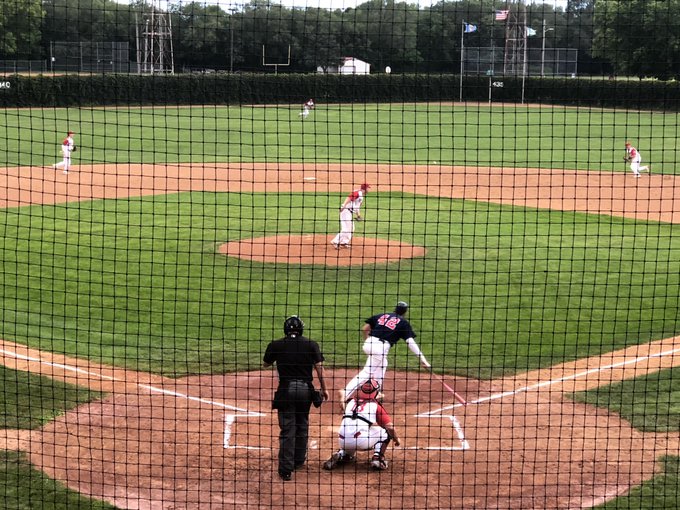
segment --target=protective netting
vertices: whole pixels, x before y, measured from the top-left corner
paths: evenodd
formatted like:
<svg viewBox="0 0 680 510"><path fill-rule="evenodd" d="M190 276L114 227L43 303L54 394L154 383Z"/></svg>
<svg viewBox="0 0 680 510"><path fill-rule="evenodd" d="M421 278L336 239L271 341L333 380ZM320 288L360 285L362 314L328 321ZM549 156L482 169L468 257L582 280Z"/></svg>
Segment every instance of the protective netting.
<svg viewBox="0 0 680 510"><path fill-rule="evenodd" d="M680 54L679 0L457 1L430 3L308 1L235 3L210 1L8 0L0 1L0 393L0 508L293 508L488 509L679 508L680 438L680 312L680 183L677 179Z"/></svg>

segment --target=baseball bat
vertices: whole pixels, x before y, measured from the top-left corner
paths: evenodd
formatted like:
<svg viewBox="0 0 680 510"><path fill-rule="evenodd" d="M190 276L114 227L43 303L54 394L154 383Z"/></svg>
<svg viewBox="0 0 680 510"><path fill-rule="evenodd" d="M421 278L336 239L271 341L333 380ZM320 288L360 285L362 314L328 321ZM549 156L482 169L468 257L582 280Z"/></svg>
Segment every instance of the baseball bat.
<svg viewBox="0 0 680 510"><path fill-rule="evenodd" d="M450 386L444 381L444 379L433 371L430 373L437 378L441 383L446 390L450 392L459 403L464 406L468 406L468 402Z"/></svg>

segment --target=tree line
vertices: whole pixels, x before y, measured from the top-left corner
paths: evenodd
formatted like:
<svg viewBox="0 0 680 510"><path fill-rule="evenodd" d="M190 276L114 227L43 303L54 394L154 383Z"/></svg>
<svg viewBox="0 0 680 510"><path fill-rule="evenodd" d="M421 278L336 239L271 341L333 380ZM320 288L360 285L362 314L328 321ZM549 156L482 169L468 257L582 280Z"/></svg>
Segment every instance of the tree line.
<svg viewBox="0 0 680 510"><path fill-rule="evenodd" d="M176 70L204 68L240 71L263 71L263 46L268 63L290 64L284 70L292 72L312 72L321 67L338 64L343 57L352 56L371 63L374 72L383 72L388 65L393 72L428 73L434 72L457 73L460 65L461 28L465 22L477 28L464 36L464 46L471 47L503 46L505 42L505 22L496 19L495 12L517 7L516 3L482 0L441 1L427 7L394 0L370 0L355 7L342 9L291 8L265 0L254 0L234 8L225 1L213 6L205 2L169 2L166 13L171 21L175 66ZM579 57L578 68L580 74L613 73L664 78L678 77L680 73L680 33L677 14L680 10L680 0L569 0L564 9L552 3L530 3L525 6L527 25L534 35L527 38L528 48L577 48ZM137 29L145 13L151 12L151 5L143 0L134 0L124 4L109 0L3 0L0 10L0 59L47 59L51 41L117 41L130 43L131 60L135 60Z"/></svg>

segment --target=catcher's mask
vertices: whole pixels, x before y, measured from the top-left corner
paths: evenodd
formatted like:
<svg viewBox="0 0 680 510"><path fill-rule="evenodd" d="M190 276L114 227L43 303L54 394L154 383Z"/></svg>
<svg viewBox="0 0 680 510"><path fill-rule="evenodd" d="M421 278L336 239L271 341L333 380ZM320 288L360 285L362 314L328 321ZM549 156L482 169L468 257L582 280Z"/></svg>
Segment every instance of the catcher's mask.
<svg viewBox="0 0 680 510"><path fill-rule="evenodd" d="M371 399L375 399L378 394L380 390L380 384L374 379L369 379L360 385L357 391L357 397L364 400Z"/></svg>
<svg viewBox="0 0 680 510"><path fill-rule="evenodd" d="M297 336L302 335L304 327L303 322L298 316L294 315L287 318L284 323L284 333L289 336Z"/></svg>

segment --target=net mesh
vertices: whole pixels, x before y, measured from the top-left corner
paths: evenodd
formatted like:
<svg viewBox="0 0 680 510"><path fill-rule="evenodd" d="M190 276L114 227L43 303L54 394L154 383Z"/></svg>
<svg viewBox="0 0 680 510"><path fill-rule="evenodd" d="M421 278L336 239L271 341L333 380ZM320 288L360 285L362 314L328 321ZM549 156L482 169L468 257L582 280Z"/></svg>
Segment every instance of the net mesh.
<svg viewBox="0 0 680 510"><path fill-rule="evenodd" d="M680 205L677 201L679 0L511 2L299 2L8 0L0 4L0 428L0 507L5 508L435 508L502 509L677 508L680 416L679 362ZM374 400L354 391L368 379L381 387Z"/></svg>

